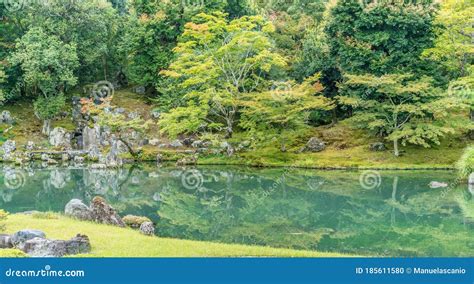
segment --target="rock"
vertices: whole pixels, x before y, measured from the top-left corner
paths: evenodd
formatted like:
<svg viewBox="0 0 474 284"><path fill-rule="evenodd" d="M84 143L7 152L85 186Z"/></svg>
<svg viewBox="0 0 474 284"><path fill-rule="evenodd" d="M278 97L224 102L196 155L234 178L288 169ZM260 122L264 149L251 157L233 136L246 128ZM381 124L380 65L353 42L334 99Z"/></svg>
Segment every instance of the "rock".
<svg viewBox="0 0 474 284"><path fill-rule="evenodd" d="M50 160L50 158L48 154L44 153L42 154L41 155L41 159L42 161L46 161Z"/></svg>
<svg viewBox="0 0 474 284"><path fill-rule="evenodd" d="M91 145L88 152L88 158L91 160L96 161L94 160L99 160L100 156L101 156L101 152L98 146L96 145Z"/></svg>
<svg viewBox="0 0 474 284"><path fill-rule="evenodd" d="M32 141L28 141L25 147L26 150L29 151L33 151L35 148L35 143Z"/></svg>
<svg viewBox="0 0 474 284"><path fill-rule="evenodd" d="M197 161L197 158L193 156L189 156L191 157L184 157L178 160L176 163L177 166L194 165L196 165Z"/></svg>
<svg viewBox="0 0 474 284"><path fill-rule="evenodd" d="M188 147L191 146L194 141L192 138L186 137L188 138L184 138L182 142L184 145Z"/></svg>
<svg viewBox="0 0 474 284"><path fill-rule="evenodd" d="M61 257L67 255L72 255L86 253L90 252L91 248L90 242L87 236L78 234L73 238L69 240L52 240L41 238L34 238L29 240L24 243L22 250L31 256L38 257Z"/></svg>
<svg viewBox="0 0 474 284"><path fill-rule="evenodd" d="M92 128L86 126L82 131L82 141L83 149L86 150L90 150L92 146L93 147L97 147L100 145L100 141L101 137L100 127L98 125Z"/></svg>
<svg viewBox="0 0 474 284"><path fill-rule="evenodd" d="M226 149L232 146L226 141L225 141L220 144L220 148L224 150L228 150Z"/></svg>
<svg viewBox="0 0 474 284"><path fill-rule="evenodd" d="M0 234L0 249L8 248L12 248L14 247L12 242L11 240L11 236L6 234Z"/></svg>
<svg viewBox="0 0 474 284"><path fill-rule="evenodd" d="M125 224L121 218L117 213L114 208L109 205L103 198L99 197L94 197L90 206L92 213L93 220L100 223L113 225L123 227L125 227Z"/></svg>
<svg viewBox="0 0 474 284"><path fill-rule="evenodd" d="M95 163L97 164L92 164L90 165L90 169L100 169L100 170L108 168L107 167L107 165L105 164Z"/></svg>
<svg viewBox="0 0 474 284"><path fill-rule="evenodd" d="M246 140L244 141L242 141L239 145L240 148L246 148L250 147L251 143L250 141Z"/></svg>
<svg viewBox="0 0 474 284"><path fill-rule="evenodd" d="M45 233L39 230L26 229L18 231L11 236L11 241L14 246L17 247L21 246L22 244L28 240L35 238L44 238L46 237Z"/></svg>
<svg viewBox="0 0 474 284"><path fill-rule="evenodd" d="M55 127L49 134L49 142L52 146L57 147L71 148L71 134L67 132L64 128L59 127Z"/></svg>
<svg viewBox="0 0 474 284"><path fill-rule="evenodd" d="M154 235L155 231L155 230L154 226L152 222L145 222L141 224L140 228L140 232L145 235L152 236Z"/></svg>
<svg viewBox="0 0 474 284"><path fill-rule="evenodd" d="M65 215L82 220L86 220L88 221L93 220L92 216L92 212L89 207L84 204L81 200L77 199L72 199L66 204L64 212L65 212Z"/></svg>
<svg viewBox="0 0 474 284"><path fill-rule="evenodd" d="M135 111L134 112L130 112L128 115L128 118L131 119L135 119L140 117L139 113Z"/></svg>
<svg viewBox="0 0 474 284"><path fill-rule="evenodd" d="M141 225L146 222L151 222L151 220L149 218L141 216L129 215L127 215L122 218L122 219L126 225L132 228L140 228Z"/></svg>
<svg viewBox="0 0 474 284"><path fill-rule="evenodd" d="M0 121L1 123L12 124L14 121L12 117L10 112L6 110L2 111L2 112L0 116Z"/></svg>
<svg viewBox="0 0 474 284"><path fill-rule="evenodd" d="M164 148L168 147L168 144L164 143L162 143L158 145L158 148Z"/></svg>
<svg viewBox="0 0 474 284"><path fill-rule="evenodd" d="M234 148L232 147L228 147L226 153L227 151L227 156L231 157L234 153Z"/></svg>
<svg viewBox="0 0 474 284"><path fill-rule="evenodd" d="M111 148L107 154L104 161L108 168L109 167L118 167L122 166L123 162L119 155L120 153L119 145L118 141L116 141L114 140Z"/></svg>
<svg viewBox="0 0 474 284"><path fill-rule="evenodd" d="M116 108L114 111L115 114L121 114L125 113L126 110L123 108Z"/></svg>
<svg viewBox="0 0 474 284"><path fill-rule="evenodd" d="M62 154L61 158L63 162L68 162L70 159L70 155L67 153L63 153L65 154Z"/></svg>
<svg viewBox="0 0 474 284"><path fill-rule="evenodd" d="M144 95L146 92L146 88L143 86L139 86L134 88L134 92L140 95Z"/></svg>
<svg viewBox="0 0 474 284"><path fill-rule="evenodd" d="M212 142L210 141L204 141L201 145L202 148L208 148L212 146Z"/></svg>
<svg viewBox="0 0 474 284"><path fill-rule="evenodd" d="M142 147L143 146L145 146L149 144L149 140L145 138L143 139L141 139L138 143L138 145Z"/></svg>
<svg viewBox="0 0 474 284"><path fill-rule="evenodd" d="M151 113L151 117L154 119L159 119L161 115L161 112L157 110L153 110Z"/></svg>
<svg viewBox="0 0 474 284"><path fill-rule="evenodd" d="M83 164L85 160L85 158L81 156L74 156L74 162L78 164Z"/></svg>
<svg viewBox="0 0 474 284"><path fill-rule="evenodd" d="M430 188L443 188L448 187L448 183L433 181L432 180L429 184Z"/></svg>
<svg viewBox="0 0 474 284"><path fill-rule="evenodd" d="M183 146L183 145L181 141L179 140L175 140L173 141L172 141L169 145L174 148L184 147Z"/></svg>
<svg viewBox="0 0 474 284"><path fill-rule="evenodd" d="M220 144L221 151L222 150L226 152L228 156L232 156L234 152L234 150L230 143L229 143L226 141L225 141Z"/></svg>
<svg viewBox="0 0 474 284"><path fill-rule="evenodd" d="M163 155L161 154L157 154L156 159L157 164L160 164L163 160Z"/></svg>
<svg viewBox="0 0 474 284"><path fill-rule="evenodd" d="M190 145L194 148L201 148L203 143L203 141L199 140L197 140L195 141Z"/></svg>
<svg viewBox="0 0 474 284"><path fill-rule="evenodd" d="M383 143L379 142L375 142L377 143L373 143L369 145L369 150L372 151L385 151L387 150L386 146Z"/></svg>
<svg viewBox="0 0 474 284"><path fill-rule="evenodd" d="M324 150L326 146L324 141L320 140L319 138L313 137L309 139L309 140L304 148L305 151L315 152L319 152Z"/></svg>
<svg viewBox="0 0 474 284"><path fill-rule="evenodd" d="M160 140L158 139L151 139L150 141L149 139L149 144L153 146L158 146L160 144Z"/></svg>
<svg viewBox="0 0 474 284"><path fill-rule="evenodd" d="M57 164L59 163L55 160L53 159L49 159L45 162L47 162L47 164L52 165Z"/></svg>
<svg viewBox="0 0 474 284"><path fill-rule="evenodd" d="M3 143L2 148L3 152L8 155L9 154L14 153L12 152L16 151L16 142L13 140L7 140Z"/></svg>

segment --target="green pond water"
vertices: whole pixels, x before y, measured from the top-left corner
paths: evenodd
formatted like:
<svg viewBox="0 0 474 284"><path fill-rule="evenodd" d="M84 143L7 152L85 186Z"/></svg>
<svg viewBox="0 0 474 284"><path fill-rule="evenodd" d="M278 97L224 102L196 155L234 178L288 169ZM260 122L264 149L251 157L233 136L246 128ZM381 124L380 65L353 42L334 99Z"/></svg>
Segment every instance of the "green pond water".
<svg viewBox="0 0 474 284"><path fill-rule="evenodd" d="M12 213L34 210L62 212L66 203L73 198L82 199L87 205L94 196L104 196L122 215L129 214L148 216L156 223L157 234L164 237L234 243L368 255L391 256L474 256L474 190L469 190L466 183L457 185L455 172L445 171L381 171L377 172L300 170L292 168L278 168L262 169L242 167L213 167L181 168L143 164L114 170L93 170L85 168L43 168L39 165L21 169L3 166L0 171L0 207ZM433 181L448 183L450 187L432 189L428 184Z"/></svg>

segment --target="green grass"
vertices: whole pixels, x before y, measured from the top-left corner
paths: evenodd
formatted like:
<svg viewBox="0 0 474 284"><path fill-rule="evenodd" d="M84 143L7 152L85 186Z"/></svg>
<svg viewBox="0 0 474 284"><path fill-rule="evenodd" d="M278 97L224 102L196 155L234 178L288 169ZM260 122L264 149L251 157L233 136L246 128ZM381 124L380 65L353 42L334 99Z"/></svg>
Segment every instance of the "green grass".
<svg viewBox="0 0 474 284"><path fill-rule="evenodd" d="M22 214L14 214L9 216L5 223L7 233L13 233L19 230L28 228L41 230L45 232L48 238L57 239L69 239L79 233L89 236L92 248L91 253L78 256L85 257L233 257L250 256L273 257L339 257L345 255L334 253L328 253L313 251L296 250L257 246L238 245L164 238L146 236L130 228L122 228L88 222L78 221L60 215L55 219L51 219L51 214L44 215L46 219L41 218L41 214L34 216ZM24 255L15 250L0 250L0 257L16 257Z"/></svg>

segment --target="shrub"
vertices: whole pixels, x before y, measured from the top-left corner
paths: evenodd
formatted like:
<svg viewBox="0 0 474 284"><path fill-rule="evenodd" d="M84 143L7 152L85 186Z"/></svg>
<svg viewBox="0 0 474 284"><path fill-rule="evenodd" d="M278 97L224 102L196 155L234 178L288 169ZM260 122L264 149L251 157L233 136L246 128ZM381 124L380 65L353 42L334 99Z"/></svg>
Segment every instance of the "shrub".
<svg viewBox="0 0 474 284"><path fill-rule="evenodd" d="M139 228L143 222L151 222L151 220L149 218L141 216L129 215L127 215L122 218L122 219L127 226L134 228Z"/></svg>

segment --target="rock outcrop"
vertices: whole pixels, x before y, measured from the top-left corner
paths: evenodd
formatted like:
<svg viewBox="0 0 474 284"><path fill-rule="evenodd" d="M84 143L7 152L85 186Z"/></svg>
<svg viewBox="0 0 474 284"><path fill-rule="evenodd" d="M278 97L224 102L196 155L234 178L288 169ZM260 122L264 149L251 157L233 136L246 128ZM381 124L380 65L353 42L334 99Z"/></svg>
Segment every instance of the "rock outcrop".
<svg viewBox="0 0 474 284"><path fill-rule="evenodd" d="M25 242L22 247L22 251L32 256L37 257L61 257L67 255L72 255L86 253L90 252L91 248L90 242L87 236L78 234L73 238L69 240L53 240L37 237L36 237Z"/></svg>
<svg viewBox="0 0 474 284"><path fill-rule="evenodd" d="M60 127L55 127L49 134L49 142L52 146L57 147L61 147L69 149L71 148L71 134L66 131L65 129Z"/></svg>

